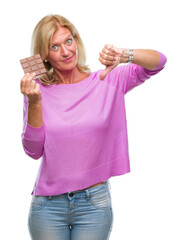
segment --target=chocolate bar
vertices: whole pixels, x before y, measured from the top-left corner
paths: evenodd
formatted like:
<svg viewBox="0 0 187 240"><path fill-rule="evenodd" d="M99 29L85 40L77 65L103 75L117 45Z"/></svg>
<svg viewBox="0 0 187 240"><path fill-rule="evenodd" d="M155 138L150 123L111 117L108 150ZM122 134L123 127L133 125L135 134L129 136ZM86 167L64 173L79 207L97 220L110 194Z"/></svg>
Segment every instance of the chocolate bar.
<svg viewBox="0 0 187 240"><path fill-rule="evenodd" d="M21 65L24 71L24 73L30 73L35 72L37 76L38 75L46 73L46 70L43 62L41 58L40 54L39 54L26 58L20 60Z"/></svg>

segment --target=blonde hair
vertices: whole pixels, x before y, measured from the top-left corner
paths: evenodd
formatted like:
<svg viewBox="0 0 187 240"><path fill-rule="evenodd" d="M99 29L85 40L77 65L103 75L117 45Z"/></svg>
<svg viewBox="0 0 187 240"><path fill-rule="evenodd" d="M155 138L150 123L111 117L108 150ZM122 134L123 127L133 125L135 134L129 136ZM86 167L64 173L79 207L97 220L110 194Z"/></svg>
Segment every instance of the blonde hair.
<svg viewBox="0 0 187 240"><path fill-rule="evenodd" d="M47 71L47 73L42 75L40 75L39 79L43 84L44 85L49 85L53 84L54 81L58 81L61 82L61 80L57 79L56 78L53 73L53 69L50 63L44 61L48 54L49 48L50 43L51 45L52 38L54 34L60 26L68 28L72 35L77 45L78 56L77 65L76 64L77 69L81 72L86 72L90 73L91 72L90 68L86 65L85 66L86 58L86 57L84 45L80 36L80 35L74 25L67 19L66 18L59 15L47 15L39 21L34 30L32 35L31 48L31 55L33 55L40 54Z"/></svg>

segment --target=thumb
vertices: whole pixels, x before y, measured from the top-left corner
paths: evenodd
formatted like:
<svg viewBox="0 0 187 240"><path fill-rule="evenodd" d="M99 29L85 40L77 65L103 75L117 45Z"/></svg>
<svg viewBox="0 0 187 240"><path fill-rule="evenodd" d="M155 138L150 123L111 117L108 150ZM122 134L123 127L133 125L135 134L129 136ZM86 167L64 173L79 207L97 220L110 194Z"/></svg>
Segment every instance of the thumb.
<svg viewBox="0 0 187 240"><path fill-rule="evenodd" d="M115 64L109 66L105 66L107 67L101 72L100 76L100 80L104 80L104 79L110 71L112 71L119 63L119 58L115 63Z"/></svg>
<svg viewBox="0 0 187 240"><path fill-rule="evenodd" d="M116 67L113 65L112 66L108 66L101 72L100 76L100 80L104 80L104 79L110 71L114 68Z"/></svg>

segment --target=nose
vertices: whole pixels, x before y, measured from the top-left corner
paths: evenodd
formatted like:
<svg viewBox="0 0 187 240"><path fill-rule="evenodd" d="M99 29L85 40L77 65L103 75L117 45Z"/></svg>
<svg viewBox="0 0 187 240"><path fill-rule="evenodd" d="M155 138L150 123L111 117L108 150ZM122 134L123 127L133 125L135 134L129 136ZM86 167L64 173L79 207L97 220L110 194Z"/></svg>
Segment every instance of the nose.
<svg viewBox="0 0 187 240"><path fill-rule="evenodd" d="M69 51L66 47L66 46L62 44L61 47L61 52L62 56L68 56L69 55Z"/></svg>

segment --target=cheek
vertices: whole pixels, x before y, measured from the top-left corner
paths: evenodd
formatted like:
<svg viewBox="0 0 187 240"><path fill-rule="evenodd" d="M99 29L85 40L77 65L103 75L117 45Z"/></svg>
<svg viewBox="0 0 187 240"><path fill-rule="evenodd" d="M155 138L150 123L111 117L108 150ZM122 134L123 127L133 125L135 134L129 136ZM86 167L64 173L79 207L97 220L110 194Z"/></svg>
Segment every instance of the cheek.
<svg viewBox="0 0 187 240"><path fill-rule="evenodd" d="M75 42L74 51L74 52L76 56L76 64L78 60L78 51L76 43Z"/></svg>
<svg viewBox="0 0 187 240"><path fill-rule="evenodd" d="M58 53L52 53L54 54L50 54L48 57L49 62L54 62L59 60L60 54Z"/></svg>
<svg viewBox="0 0 187 240"><path fill-rule="evenodd" d="M77 46L76 42L74 42L73 49L74 49L74 53L77 54L78 54Z"/></svg>
<svg viewBox="0 0 187 240"><path fill-rule="evenodd" d="M76 65L78 61L78 50L76 48Z"/></svg>
<svg viewBox="0 0 187 240"><path fill-rule="evenodd" d="M73 46L69 49L72 53L77 54L77 48L75 44L74 46Z"/></svg>

